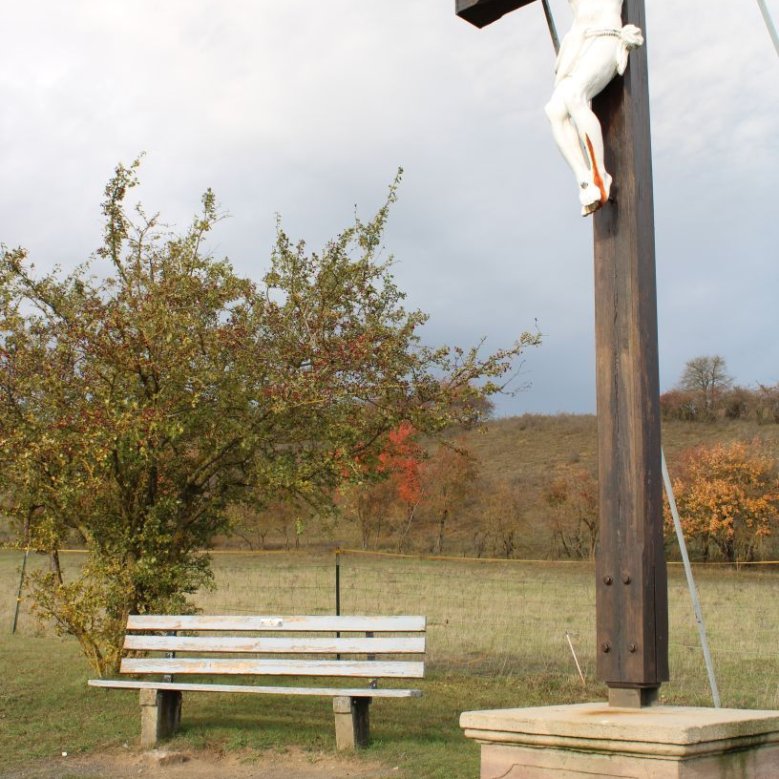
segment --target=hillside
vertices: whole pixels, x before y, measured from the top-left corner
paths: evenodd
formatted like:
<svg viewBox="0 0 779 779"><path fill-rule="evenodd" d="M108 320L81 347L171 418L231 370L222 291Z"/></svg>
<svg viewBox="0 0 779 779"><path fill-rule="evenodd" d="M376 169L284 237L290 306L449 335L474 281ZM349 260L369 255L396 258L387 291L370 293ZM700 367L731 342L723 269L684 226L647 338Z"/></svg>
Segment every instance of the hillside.
<svg viewBox="0 0 779 779"><path fill-rule="evenodd" d="M551 482L562 477L597 473L596 418L592 415L559 414L554 416L530 415L495 419L457 436L458 443L475 457L477 477L466 502L452 510L447 518L442 547L438 549L439 521L430 510L421 507L411 526L403 551L453 555L511 557L540 559L561 556L560 544L554 538L554 513L544 495ZM217 539L217 547L269 549L334 546L359 548L363 543L358 522L352 511L344 510L339 517L302 517L297 509L282 511L277 509L249 520L238 535ZM665 421L661 432L671 475L676 457L682 450L709 442L762 439L779 461L779 424L759 424L753 420L720 420L709 422ZM367 548L398 552L398 539L405 520L396 507L388 506L375 518ZM0 522L0 541L11 541L10 529Z"/></svg>
<svg viewBox="0 0 779 779"><path fill-rule="evenodd" d="M592 415L559 414L554 416L528 415L490 420L479 428L452 435L457 445L468 451L475 459L475 479L469 481L465 500L454 501L447 509L442 533L441 497L423 499L410 518L408 510L383 491L364 501L360 510L354 502L342 505L338 515L325 517L301 516L300 509L275 509L247 519L239 536L220 540L223 545L272 549L298 547L343 547L455 555L543 559L568 556L569 551L562 541L561 530L571 537L571 524L576 525L574 542L580 544L576 553L588 555L586 522L597 516L597 463L596 418ZM664 421L662 434L671 475L679 452L701 444L761 438L779 460L779 424L760 424L754 421L722 419L710 422ZM570 515L561 520L547 498L556 481L565 483L574 493L573 520ZM452 483L444 489L457 490Z"/></svg>
<svg viewBox="0 0 779 779"><path fill-rule="evenodd" d="M513 556L548 557L551 553L550 509L543 497L544 488L559 474L586 471L595 476L597 472L597 436L595 415L560 414L555 416L529 415L491 420L480 429L470 431L463 436L462 443L478 460L483 481L487 484L507 482L513 486L520 502L516 530L518 538ZM710 422L663 421L662 439L671 475L678 452L698 445L758 438L765 442L779 460L779 424L759 424L750 420L719 420ZM485 496L481 495L470 505L451 535L449 548L466 554L474 552L473 538L486 521ZM500 548L494 545L484 553L500 554Z"/></svg>
<svg viewBox="0 0 779 779"><path fill-rule="evenodd" d="M554 416L528 415L491 420L481 428L464 434L464 443L479 459L485 476L534 482L541 482L549 470L562 465L577 463L583 467L595 469L597 461L596 420L595 415L579 415L562 414ZM667 460L671 471L675 456L680 450L705 443L724 441L762 439L779 455L779 425L740 420L718 420L713 422L695 422L671 421L663 422L662 438Z"/></svg>

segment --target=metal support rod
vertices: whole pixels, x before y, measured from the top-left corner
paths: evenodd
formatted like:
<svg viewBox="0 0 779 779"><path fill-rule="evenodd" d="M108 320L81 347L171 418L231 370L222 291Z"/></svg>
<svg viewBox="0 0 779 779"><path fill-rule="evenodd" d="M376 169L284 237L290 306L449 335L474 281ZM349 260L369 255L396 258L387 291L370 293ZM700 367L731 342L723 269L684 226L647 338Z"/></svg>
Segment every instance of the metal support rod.
<svg viewBox="0 0 779 779"><path fill-rule="evenodd" d="M542 0L543 7L547 23L554 47L556 53L558 53L560 48L560 43L559 38L554 20L551 9L549 4L549 0Z"/></svg>
<svg viewBox="0 0 779 779"><path fill-rule="evenodd" d="M715 676L700 602L692 571L678 511L663 449L661 452L661 461L663 481L671 512L689 589L705 662L714 705L717 709L721 707L720 696Z"/></svg>
<svg viewBox="0 0 779 779"><path fill-rule="evenodd" d="M779 36L773 22L768 9L764 0L757 0L760 10L773 43L778 55L779 55Z"/></svg>

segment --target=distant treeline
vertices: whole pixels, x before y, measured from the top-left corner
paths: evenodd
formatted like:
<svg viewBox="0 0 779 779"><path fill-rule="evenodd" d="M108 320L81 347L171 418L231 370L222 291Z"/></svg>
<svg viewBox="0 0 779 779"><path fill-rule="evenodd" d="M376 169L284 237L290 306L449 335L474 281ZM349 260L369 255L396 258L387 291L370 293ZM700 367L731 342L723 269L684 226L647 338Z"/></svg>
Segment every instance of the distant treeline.
<svg viewBox="0 0 779 779"><path fill-rule="evenodd" d="M779 384L771 386L759 385L754 389L737 386L713 393L706 393L696 390L674 389L661 395L660 404L662 419L669 420L709 422L719 419L750 420L760 424L779 424Z"/></svg>
<svg viewBox="0 0 779 779"><path fill-rule="evenodd" d="M561 414L552 416L536 415L491 420L484 428L462 430L449 447L419 443L409 428L393 432L391 444L382 454L380 474L338 492L331 511L299 501L274 501L263 507L237 503L228 508L229 531L213 540L216 548L285 549L342 545L383 551L514 558L587 559L593 556L598 539L598 498L596 424L594 416ZM696 561L747 561L779 559L779 387L762 387L752 390L735 387L711 393L711 403L694 390L677 389L661 396L664 444L691 556ZM0 505L0 545L18 538ZM665 532L669 560L678 555L674 533L667 514ZM65 545L80 546L84 542L73 533Z"/></svg>

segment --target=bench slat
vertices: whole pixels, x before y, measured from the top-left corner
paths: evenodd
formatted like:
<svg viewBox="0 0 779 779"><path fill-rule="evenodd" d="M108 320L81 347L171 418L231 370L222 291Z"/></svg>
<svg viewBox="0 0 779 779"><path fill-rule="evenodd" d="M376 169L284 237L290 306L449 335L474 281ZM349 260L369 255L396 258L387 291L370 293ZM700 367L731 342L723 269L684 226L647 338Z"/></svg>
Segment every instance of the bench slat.
<svg viewBox="0 0 779 779"><path fill-rule="evenodd" d="M261 631L354 632L424 632L426 620L424 616L266 616L210 615L129 615L127 625L127 631L149 630L170 631L179 630L196 631L257 632Z"/></svg>
<svg viewBox="0 0 779 779"><path fill-rule="evenodd" d="M234 692L256 694L287 694L317 696L373 697L394 698L421 697L421 691L413 689L373 688L311 688L276 686L179 683L132 681L96 679L87 681L90 686L108 688L173 690L207 692Z"/></svg>
<svg viewBox="0 0 779 779"><path fill-rule="evenodd" d="M423 678L425 665L421 662L395 661L310 660L263 660L244 658L124 658L121 664L121 673L198 674L226 674L237 675L246 674L269 675L391 678Z"/></svg>
<svg viewBox="0 0 779 779"><path fill-rule="evenodd" d="M420 654L425 653L425 637L360 638L356 637L335 638L309 637L278 637L188 636L133 635L129 634L125 637L124 648L137 651L216 652L240 653L240 652L298 654Z"/></svg>

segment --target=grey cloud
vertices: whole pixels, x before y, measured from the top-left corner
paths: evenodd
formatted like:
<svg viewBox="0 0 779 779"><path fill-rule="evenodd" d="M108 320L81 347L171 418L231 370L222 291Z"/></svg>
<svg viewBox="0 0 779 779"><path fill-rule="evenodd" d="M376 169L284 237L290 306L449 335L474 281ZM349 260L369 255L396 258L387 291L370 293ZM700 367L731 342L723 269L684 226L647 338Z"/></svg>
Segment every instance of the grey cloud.
<svg viewBox="0 0 779 779"><path fill-rule="evenodd" d="M188 221L203 190L211 185L232 216L216 231L214 251L229 255L240 271L257 275L268 258L277 211L289 233L316 247L350 221L355 203L365 216L380 204L399 164L407 170L385 240L397 260L395 273L411 304L432 314L425 334L432 341L505 345L536 320L547 335L543 346L528 353L519 380L533 386L500 404L500 412L594 410L591 227L579 217L571 177L550 137L542 110L552 82L553 55L540 6L534 3L480 32L454 17L452 2L337 0L257 0L108 3L96 0L33 0L4 10L7 35L0 53L0 241L28 246L41 268L58 261L67 268L84 259L99 243L99 201L113 166L147 149L140 198L179 227ZM674 383L686 359L699 353L723 353L741 382L779 381L775 307L779 226L773 182L779 177L778 61L755 4L647 1L656 196L661 372L664 387ZM561 29L567 22L567 2L552 0Z"/></svg>

